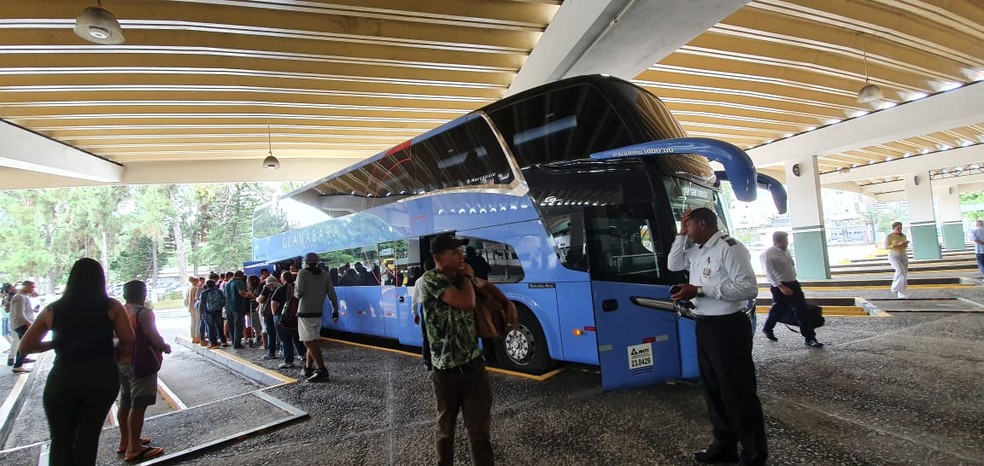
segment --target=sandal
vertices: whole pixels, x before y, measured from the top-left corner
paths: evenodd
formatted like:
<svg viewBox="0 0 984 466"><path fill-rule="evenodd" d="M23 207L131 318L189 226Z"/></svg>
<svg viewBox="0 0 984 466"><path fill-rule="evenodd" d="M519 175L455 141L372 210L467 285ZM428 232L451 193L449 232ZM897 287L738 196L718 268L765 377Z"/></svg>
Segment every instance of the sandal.
<svg viewBox="0 0 984 466"><path fill-rule="evenodd" d="M147 459L153 458L161 455L165 452L163 448L147 446L139 452L137 456L124 458L124 461L129 462L141 461Z"/></svg>
<svg viewBox="0 0 984 466"><path fill-rule="evenodd" d="M142 444L140 445L148 445L152 442L152 438L142 438L140 443ZM119 449L115 452L118 454L125 454L126 450L125 446L123 449Z"/></svg>

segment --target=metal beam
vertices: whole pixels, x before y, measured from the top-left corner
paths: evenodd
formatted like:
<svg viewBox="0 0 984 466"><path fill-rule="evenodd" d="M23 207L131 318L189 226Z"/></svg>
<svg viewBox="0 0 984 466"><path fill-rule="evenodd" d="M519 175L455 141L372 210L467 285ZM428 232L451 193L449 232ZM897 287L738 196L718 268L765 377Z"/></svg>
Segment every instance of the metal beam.
<svg viewBox="0 0 984 466"><path fill-rule="evenodd" d="M36 189L61 187L92 186L112 184L119 185L205 183L312 181L328 175L362 160L357 158L345 159L281 159L281 168L276 170L264 170L261 165L261 158L254 160L217 160L199 161L128 163L121 179L117 182L105 183L84 179L5 168L0 168L0 189Z"/></svg>
<svg viewBox="0 0 984 466"><path fill-rule="evenodd" d="M91 181L109 183L116 183L121 181L123 173L123 166L100 158L91 154L0 119L0 167L8 167L14 169ZM20 178L31 178L21 174ZM6 183L0 186L7 187Z"/></svg>
<svg viewBox="0 0 984 466"><path fill-rule="evenodd" d="M658 62L745 5L749 0L703 0L699 2L687 2L675 0L591 0L564 2L550 23L508 90L507 95L514 94L541 84L572 76L602 73L631 80L653 64Z"/></svg>
<svg viewBox="0 0 984 466"><path fill-rule="evenodd" d="M788 159L808 155L829 155L959 127L981 123L981 104L984 100L984 82L980 82L863 116L754 148L747 151L757 166L767 166L781 163Z"/></svg>

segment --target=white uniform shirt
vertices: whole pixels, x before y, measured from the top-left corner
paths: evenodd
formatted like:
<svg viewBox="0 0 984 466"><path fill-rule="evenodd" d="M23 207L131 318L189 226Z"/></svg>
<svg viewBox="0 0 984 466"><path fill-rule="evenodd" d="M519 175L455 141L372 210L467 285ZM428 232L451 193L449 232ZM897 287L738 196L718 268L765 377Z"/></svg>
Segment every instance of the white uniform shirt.
<svg viewBox="0 0 984 466"><path fill-rule="evenodd" d="M788 250L784 250L772 245L759 256L768 281L774 287L778 287L781 282L791 282L796 281L796 277L795 264L791 255Z"/></svg>
<svg viewBox="0 0 984 466"><path fill-rule="evenodd" d="M673 271L689 270L691 284L702 287L705 297L696 297L691 301L695 305L694 314L706 316L716 316L732 314L745 308L748 300L756 297L758 293L757 281L752 267L748 250L738 241L718 231L713 234L702 247L688 242L686 236L678 235L671 248L668 258L668 268Z"/></svg>
<svg viewBox="0 0 984 466"><path fill-rule="evenodd" d="M984 246L976 241L984 241L984 228L977 228L971 231L971 237L974 241L975 251L976 254L984 254Z"/></svg>

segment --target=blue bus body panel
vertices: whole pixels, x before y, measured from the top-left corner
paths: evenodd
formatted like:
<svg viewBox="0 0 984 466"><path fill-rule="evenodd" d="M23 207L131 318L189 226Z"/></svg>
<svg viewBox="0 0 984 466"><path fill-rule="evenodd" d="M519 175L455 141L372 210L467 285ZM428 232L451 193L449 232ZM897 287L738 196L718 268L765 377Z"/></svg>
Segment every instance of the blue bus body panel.
<svg viewBox="0 0 984 466"><path fill-rule="evenodd" d="M598 344L595 320L592 303L591 285L587 273L583 273L585 279L581 282L557 283L556 291L558 312L560 320L560 327L559 331L563 348L564 360L568 361L594 365L598 365ZM580 336L574 334L574 329L579 329L583 332Z"/></svg>
<svg viewBox="0 0 984 466"><path fill-rule="evenodd" d="M667 299L669 295L669 286L595 281L592 285L597 326L598 349L603 389L608 390L649 385L681 377L681 342L678 333L678 315L674 312L663 311L637 305L632 302L633 296L656 299ZM618 305L607 310L603 308L606 301Z"/></svg>
<svg viewBox="0 0 984 466"><path fill-rule="evenodd" d="M696 321L691 318L686 318L682 317L678 319L678 333L680 338L681 358L681 378L699 378L700 376L697 358L696 347L696 337L695 333L696 325Z"/></svg>

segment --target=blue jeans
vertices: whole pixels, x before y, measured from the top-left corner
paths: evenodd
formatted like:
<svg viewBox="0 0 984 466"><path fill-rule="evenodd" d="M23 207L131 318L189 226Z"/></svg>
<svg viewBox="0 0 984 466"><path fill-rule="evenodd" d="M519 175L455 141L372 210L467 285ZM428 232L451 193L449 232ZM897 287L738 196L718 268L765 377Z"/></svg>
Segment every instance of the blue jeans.
<svg viewBox="0 0 984 466"><path fill-rule="evenodd" d="M206 326L209 341L211 345L218 345L220 341L225 341L224 335L222 332L222 311L209 311L205 313L205 319L203 319Z"/></svg>
<svg viewBox="0 0 984 466"><path fill-rule="evenodd" d="M276 355L278 340L277 333L278 335L277 324L275 323L273 315L269 313L264 313L263 317L265 326L267 330L266 339L267 347L269 356L275 357Z"/></svg>
<svg viewBox="0 0 984 466"><path fill-rule="evenodd" d="M281 325L279 318L274 317L275 327L280 338L284 355L284 362L289 364L294 362L295 350L296 349L298 356L302 358L306 357L306 348L299 340L298 332L296 328L288 328Z"/></svg>
<svg viewBox="0 0 984 466"><path fill-rule="evenodd" d="M14 361L13 368L19 368L22 366L27 355L28 354L20 351L16 351L16 355ZM19 338L23 338L24 334L25 334L29 327L30 326L24 325L13 330L17 333ZM10 351L14 351L13 347Z"/></svg>
<svg viewBox="0 0 984 466"><path fill-rule="evenodd" d="M976 254L977 263L982 276L984 276L984 254Z"/></svg>

